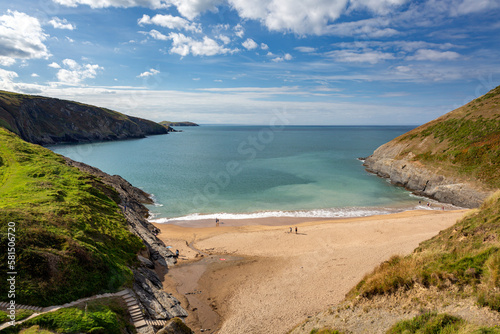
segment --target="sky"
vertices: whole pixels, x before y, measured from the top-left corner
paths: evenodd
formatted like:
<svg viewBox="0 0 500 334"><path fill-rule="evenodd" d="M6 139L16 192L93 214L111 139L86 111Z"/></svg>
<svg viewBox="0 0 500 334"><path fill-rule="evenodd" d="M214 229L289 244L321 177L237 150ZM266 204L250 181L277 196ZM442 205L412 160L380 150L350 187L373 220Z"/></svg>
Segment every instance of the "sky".
<svg viewBox="0 0 500 334"><path fill-rule="evenodd" d="M421 125L478 97L500 84L500 0L135 0L18 0L0 2L0 89L10 91L67 99L109 108L124 113L157 121L192 121L202 124L270 124L278 117L286 124L325 125Z"/></svg>

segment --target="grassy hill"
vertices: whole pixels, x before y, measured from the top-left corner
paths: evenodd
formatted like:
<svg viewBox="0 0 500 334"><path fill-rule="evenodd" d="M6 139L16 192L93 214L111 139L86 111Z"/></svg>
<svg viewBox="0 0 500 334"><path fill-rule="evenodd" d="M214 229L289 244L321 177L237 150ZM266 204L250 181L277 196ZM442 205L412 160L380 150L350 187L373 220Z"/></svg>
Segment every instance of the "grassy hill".
<svg viewBox="0 0 500 334"><path fill-rule="evenodd" d="M403 143L407 146L394 158L399 159L406 158L411 151L413 161L418 161L427 166L438 168L444 172L457 174L466 179L477 181L486 186L495 189L500 189L500 85L483 96L469 103L407 133L395 139L394 142Z"/></svg>
<svg viewBox="0 0 500 334"><path fill-rule="evenodd" d="M17 134L23 139L29 142L39 144L53 144L59 142L81 142L135 138L141 138L147 135L164 134L168 132L165 128L157 123L147 120L122 114L108 109L75 102L51 98L0 91L0 126L5 128Z"/></svg>
<svg viewBox="0 0 500 334"><path fill-rule="evenodd" d="M16 303L43 306L56 305L104 292L116 291L123 286L131 286L133 277L129 267L135 265L137 253L144 247L140 239L128 230L126 221L117 204L120 200L116 191L96 178L66 165L64 159L45 148L25 142L7 130L0 128L0 242L2 249L7 250L7 227L9 222L15 222L16 246L16 262L15 269L19 274L16 278ZM1 278L5 283L7 270L7 254L4 250L0 254ZM7 301L7 284L0 284L0 301Z"/></svg>

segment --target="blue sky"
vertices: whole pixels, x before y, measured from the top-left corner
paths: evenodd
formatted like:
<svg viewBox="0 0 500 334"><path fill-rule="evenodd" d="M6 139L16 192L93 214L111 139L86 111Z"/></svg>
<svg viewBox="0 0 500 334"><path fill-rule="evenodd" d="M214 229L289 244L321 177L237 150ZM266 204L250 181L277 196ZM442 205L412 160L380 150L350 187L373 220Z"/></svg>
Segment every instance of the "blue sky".
<svg viewBox="0 0 500 334"><path fill-rule="evenodd" d="M423 124L483 94L500 84L500 0L204 0L52 0L36 1L19 0L0 2L0 89L63 98L110 108L125 113L154 120L190 120L200 123L245 124L267 124L279 114L290 124L357 125Z"/></svg>

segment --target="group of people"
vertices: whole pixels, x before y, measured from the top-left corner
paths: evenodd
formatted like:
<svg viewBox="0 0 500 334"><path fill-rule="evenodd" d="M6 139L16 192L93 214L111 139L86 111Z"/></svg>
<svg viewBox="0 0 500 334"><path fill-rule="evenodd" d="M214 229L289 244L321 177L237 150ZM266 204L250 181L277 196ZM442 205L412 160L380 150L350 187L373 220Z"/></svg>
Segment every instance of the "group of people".
<svg viewBox="0 0 500 334"><path fill-rule="evenodd" d="M293 230L291 226L289 229L289 233L293 233ZM295 232L297 235L298 231L298 229L296 226L295 228Z"/></svg>

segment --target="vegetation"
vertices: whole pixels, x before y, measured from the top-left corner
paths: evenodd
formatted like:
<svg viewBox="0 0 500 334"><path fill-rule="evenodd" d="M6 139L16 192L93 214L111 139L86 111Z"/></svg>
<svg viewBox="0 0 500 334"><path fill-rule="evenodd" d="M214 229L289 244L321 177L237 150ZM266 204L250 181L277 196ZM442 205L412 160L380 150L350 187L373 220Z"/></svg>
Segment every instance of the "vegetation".
<svg viewBox="0 0 500 334"><path fill-rule="evenodd" d="M497 192L483 204L480 210L474 211L453 226L441 232L435 237L420 244L413 254L404 257L396 256L385 262L368 275L348 294L352 297L357 296L370 297L376 295L396 292L401 289L406 290L411 289L416 283L426 287L433 286L443 289L453 286L459 289L463 294L475 297L480 305L487 306L493 310L500 311L500 192Z"/></svg>
<svg viewBox="0 0 500 334"><path fill-rule="evenodd" d="M12 327L7 328L3 332L7 334L14 333L25 333L25 328L33 330L33 326L53 331L55 333L76 333L109 334L119 334L129 332L135 332L135 328L128 323L128 312L125 305L117 299L112 300L98 301L80 305L79 307L65 308L56 311L43 314Z"/></svg>
<svg viewBox="0 0 500 334"><path fill-rule="evenodd" d="M336 330L335 330L328 328L324 328L322 329L314 329L309 333L312 334L342 334L342 333Z"/></svg>
<svg viewBox="0 0 500 334"><path fill-rule="evenodd" d="M26 141L38 144L52 144L58 142L72 142L125 139L130 138L140 138L152 134L164 134L168 131L162 126L152 121L130 116L111 110L81 103L39 96L29 95L0 91L0 126L14 132Z"/></svg>
<svg viewBox="0 0 500 334"><path fill-rule="evenodd" d="M500 334L500 327L490 328L479 327L469 324L465 321L463 319L446 314L429 313L425 313L410 320L401 321L395 324L386 334L408 334L412 333L419 334L458 334L463 333L492 334Z"/></svg>
<svg viewBox="0 0 500 334"><path fill-rule="evenodd" d="M422 161L427 165L435 166L453 173L457 173L463 177L478 181L482 184L494 189L500 188L500 145L500 86L488 93L464 106L453 111L406 134L397 139L408 142L409 146L400 156L405 156L410 152L414 153L414 160Z"/></svg>
<svg viewBox="0 0 500 334"><path fill-rule="evenodd" d="M15 222L16 261L15 270L23 275L16 276L16 303L41 306L57 305L99 293L116 291L124 285L130 286L132 282L132 273L129 267L135 264L136 254L143 246L141 240L129 231L125 219L118 206L119 198L116 192L96 178L66 165L64 159L47 149L25 142L9 131L0 128L0 241L2 249L7 249L8 234L8 222ZM1 251L0 256L1 279L5 283L7 270L7 252ZM6 301L8 284L0 284L0 300Z"/></svg>

